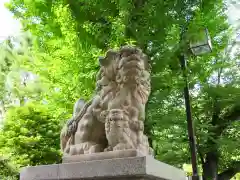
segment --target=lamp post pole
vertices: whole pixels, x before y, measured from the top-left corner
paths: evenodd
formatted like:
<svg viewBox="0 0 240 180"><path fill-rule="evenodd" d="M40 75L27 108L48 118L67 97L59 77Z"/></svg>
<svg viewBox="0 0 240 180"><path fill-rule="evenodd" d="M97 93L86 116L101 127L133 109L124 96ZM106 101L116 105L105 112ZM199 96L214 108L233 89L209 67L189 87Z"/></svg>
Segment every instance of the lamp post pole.
<svg viewBox="0 0 240 180"><path fill-rule="evenodd" d="M191 109L190 97L189 92L188 75L186 69L186 62L185 55L184 53L180 51L178 58L180 62L183 75L184 83L185 83L184 88L185 112L186 110L187 126L188 131L189 145L191 154L192 172L192 180L199 180L201 179L198 172L197 156L197 152L195 134L193 124ZM211 52L212 50L212 46L210 36L207 29L205 27L204 35L204 39L200 39L201 43L200 44L196 43L193 44L192 45L190 41L190 47L194 55L199 55ZM188 28L188 26L192 18L193 18L194 12L193 12L187 16L186 17L186 25L181 27L180 40L180 45L184 39L184 36Z"/></svg>
<svg viewBox="0 0 240 180"><path fill-rule="evenodd" d="M197 159L196 142L195 135L194 131L192 118L190 101L189 88L187 75L186 68L186 62L184 54L179 55L179 59L181 66L182 71L185 84L184 89L185 108L186 112L187 121L188 135L189 139L189 143L191 154L192 170L193 174L192 176L192 180L199 180L197 164Z"/></svg>

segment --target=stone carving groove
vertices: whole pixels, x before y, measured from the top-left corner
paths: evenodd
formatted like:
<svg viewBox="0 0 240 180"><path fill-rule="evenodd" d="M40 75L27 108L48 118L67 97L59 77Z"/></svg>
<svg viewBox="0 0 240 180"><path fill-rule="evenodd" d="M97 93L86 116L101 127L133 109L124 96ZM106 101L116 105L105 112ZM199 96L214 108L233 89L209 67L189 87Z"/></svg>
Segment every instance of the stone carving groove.
<svg viewBox="0 0 240 180"><path fill-rule="evenodd" d="M104 58L99 58L100 68L97 77L96 88L96 92L92 99L84 104L80 99L75 105L74 115L63 128L61 132L61 148L64 153L70 155L88 154L106 151L110 151L130 149L138 149L142 154L153 155L153 151L149 146L148 140L144 133L145 108L151 88L150 85L150 70L147 57L141 50L135 47L128 46L124 46L117 51L109 50Z"/></svg>

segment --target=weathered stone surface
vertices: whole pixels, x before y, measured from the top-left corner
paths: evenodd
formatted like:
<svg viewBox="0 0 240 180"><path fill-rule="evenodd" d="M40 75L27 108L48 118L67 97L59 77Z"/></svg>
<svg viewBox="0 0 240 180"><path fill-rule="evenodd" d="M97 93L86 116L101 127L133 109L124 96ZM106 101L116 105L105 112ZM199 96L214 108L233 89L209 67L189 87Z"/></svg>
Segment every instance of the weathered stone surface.
<svg viewBox="0 0 240 180"><path fill-rule="evenodd" d="M100 160L109 159L120 158L124 158L133 157L142 156L142 154L134 149L132 150L128 150L120 151L122 150L116 151L103 152L90 154L76 155L67 155L63 156L62 161L62 163L69 163L76 162L87 161Z"/></svg>
<svg viewBox="0 0 240 180"><path fill-rule="evenodd" d="M20 174L20 180L52 180L57 178L59 173L58 171L59 169L57 164L53 164L55 165L44 165L32 167L27 167L23 168L23 169Z"/></svg>
<svg viewBox="0 0 240 180"><path fill-rule="evenodd" d="M120 158L100 160L90 161L86 161L71 163L67 163L51 165L45 165L33 167L24 168L21 172L21 180L91 180L89 179L96 180L108 179L117 180L186 180L185 174L183 171L154 159L150 156L138 156L136 157Z"/></svg>
<svg viewBox="0 0 240 180"><path fill-rule="evenodd" d="M79 100L75 103L73 116L62 129L60 137L61 141L61 148L65 155L77 155L97 153L105 151L114 151L130 149L135 149L146 155L153 155L153 151L149 146L148 138L144 134L144 127L143 122L145 119L145 104L147 103L151 88L150 85L150 70L147 57L138 47L125 46L117 50L109 50L104 57L99 60L100 65L100 69L97 76L96 88L96 92L91 100L84 104L82 100Z"/></svg>

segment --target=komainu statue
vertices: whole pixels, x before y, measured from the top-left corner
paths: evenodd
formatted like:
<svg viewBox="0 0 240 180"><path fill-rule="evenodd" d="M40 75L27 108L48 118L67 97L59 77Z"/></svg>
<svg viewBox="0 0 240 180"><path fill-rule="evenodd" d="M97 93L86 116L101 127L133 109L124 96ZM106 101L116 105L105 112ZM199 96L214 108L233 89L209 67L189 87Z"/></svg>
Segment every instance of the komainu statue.
<svg viewBox="0 0 240 180"><path fill-rule="evenodd" d="M117 51L113 50L109 50L104 57L99 59L100 69L97 76L96 88L96 92L91 100L85 103L80 99L75 103L73 117L66 123L61 132L61 148L64 154L71 155L89 154L99 152L120 150L131 149L135 149L146 155L153 155L153 150L149 147L148 138L144 135L145 105L147 103L150 92L150 70L147 57L141 50L135 47L128 46L124 46Z"/></svg>

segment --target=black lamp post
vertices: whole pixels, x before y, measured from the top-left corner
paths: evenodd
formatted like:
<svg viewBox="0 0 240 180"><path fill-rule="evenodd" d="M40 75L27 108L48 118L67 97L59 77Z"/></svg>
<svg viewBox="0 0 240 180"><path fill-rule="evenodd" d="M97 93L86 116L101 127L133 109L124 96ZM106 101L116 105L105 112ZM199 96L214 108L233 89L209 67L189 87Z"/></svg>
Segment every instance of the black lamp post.
<svg viewBox="0 0 240 180"><path fill-rule="evenodd" d="M192 176L192 180L199 180L200 178L198 172L197 157L196 142L194 130L192 117L191 110L191 105L190 100L189 89L188 78L186 68L186 61L184 53L179 54L179 60L181 65L181 69L182 69L185 86L184 87L185 111L186 110L187 125L189 141L190 150L191 152L192 170L193 174ZM211 52L212 50L211 40L208 32L206 28L205 30L199 32L201 33L199 34L201 38L199 40L190 42L190 48L194 56L205 54Z"/></svg>
<svg viewBox="0 0 240 180"><path fill-rule="evenodd" d="M191 110L190 97L189 92L189 88L187 76L186 67L186 62L184 54L181 54L179 57L180 62L182 71L183 72L184 84L185 82L184 90L185 108L187 120L187 127L188 131L189 143L191 153L192 169L193 174L192 179L195 180L199 180L197 163L197 159L196 144L195 135L193 125Z"/></svg>

